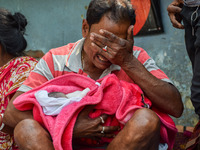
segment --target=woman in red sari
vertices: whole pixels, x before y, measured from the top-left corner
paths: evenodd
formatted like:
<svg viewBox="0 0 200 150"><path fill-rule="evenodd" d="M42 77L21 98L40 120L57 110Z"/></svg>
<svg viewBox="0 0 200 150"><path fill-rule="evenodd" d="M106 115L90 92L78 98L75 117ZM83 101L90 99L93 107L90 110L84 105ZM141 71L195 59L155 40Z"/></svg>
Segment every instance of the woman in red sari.
<svg viewBox="0 0 200 150"><path fill-rule="evenodd" d="M0 8L0 149L3 150L8 150L12 149L13 150L17 149L17 147L14 143L14 140L12 135L6 134L2 131L6 130L10 130L8 129L3 129L4 125L2 122L2 118L5 110L10 100L17 90L28 76L30 71L34 68L37 62L37 60L31 57L27 56L25 56L23 52L25 49L27 45L27 43L24 37L25 28L27 24L27 21L25 17L20 13L16 13L13 15L7 10Z"/></svg>

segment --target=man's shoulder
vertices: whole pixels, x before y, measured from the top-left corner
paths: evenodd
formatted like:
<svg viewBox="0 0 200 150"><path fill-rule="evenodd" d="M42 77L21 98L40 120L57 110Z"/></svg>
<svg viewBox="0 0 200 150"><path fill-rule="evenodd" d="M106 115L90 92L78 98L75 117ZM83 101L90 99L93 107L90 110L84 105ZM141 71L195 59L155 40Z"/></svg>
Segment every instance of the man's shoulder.
<svg viewBox="0 0 200 150"><path fill-rule="evenodd" d="M71 50L76 43L69 43L69 44L59 47L51 49L49 52L54 55L65 55L69 54Z"/></svg>

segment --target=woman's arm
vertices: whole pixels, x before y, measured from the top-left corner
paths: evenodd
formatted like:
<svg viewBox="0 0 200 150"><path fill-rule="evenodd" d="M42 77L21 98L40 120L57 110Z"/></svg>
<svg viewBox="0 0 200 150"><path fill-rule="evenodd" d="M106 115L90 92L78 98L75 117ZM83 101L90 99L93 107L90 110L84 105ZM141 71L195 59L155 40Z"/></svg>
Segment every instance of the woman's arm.
<svg viewBox="0 0 200 150"><path fill-rule="evenodd" d="M8 105L4 114L3 121L4 124L13 128L22 120L25 119L31 119L33 118L32 111L20 111L14 107L16 106L13 105L13 102L16 98L22 94L23 94L23 92L17 91L13 97L12 98ZM2 130L4 133L4 129ZM5 128L7 127L3 127Z"/></svg>

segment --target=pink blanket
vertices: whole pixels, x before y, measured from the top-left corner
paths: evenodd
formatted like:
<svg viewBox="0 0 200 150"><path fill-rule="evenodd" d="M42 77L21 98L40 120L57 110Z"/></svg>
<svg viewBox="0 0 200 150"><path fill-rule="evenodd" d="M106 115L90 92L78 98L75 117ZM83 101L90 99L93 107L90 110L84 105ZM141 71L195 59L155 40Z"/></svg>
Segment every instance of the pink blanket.
<svg viewBox="0 0 200 150"><path fill-rule="evenodd" d="M22 111L29 110L33 110L33 115L35 120L36 120L44 127L48 130L52 137L54 146L56 150L72 150L72 138L73 128L77 117L80 111L87 105L96 105L95 107L96 111L89 114L92 119L99 116L102 114L106 114L114 116L107 119L104 125L109 126L119 125L122 127L130 118L135 111L140 108L143 108L145 103L151 106L151 102L147 98L142 96L143 92L136 84L130 83L120 80L113 74L111 74L97 81L100 83L100 86L95 83L97 82L83 75L71 73L56 78L47 82L44 84L21 95L13 102L16 108ZM84 96L80 102L75 102L63 108L59 115L55 116L48 116L44 114L42 109L36 99L34 95L36 91L41 90L46 90L49 92L57 91L65 93L69 93L87 88L87 86L90 90L85 97ZM161 136L161 142L168 144L170 150L172 149L174 143L175 137L177 130L173 121L167 114L162 113L157 110L153 108L153 109L157 114L160 118L161 122L161 128L160 132ZM102 143L109 142L113 139L102 138Z"/></svg>

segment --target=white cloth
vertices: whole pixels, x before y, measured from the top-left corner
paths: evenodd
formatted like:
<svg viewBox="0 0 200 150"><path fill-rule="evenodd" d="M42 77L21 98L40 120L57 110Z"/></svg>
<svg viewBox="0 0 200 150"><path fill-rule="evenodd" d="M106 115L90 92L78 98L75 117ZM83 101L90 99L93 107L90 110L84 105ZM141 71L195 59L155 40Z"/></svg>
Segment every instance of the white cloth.
<svg viewBox="0 0 200 150"><path fill-rule="evenodd" d="M161 144L160 142L159 146L159 150L167 150L168 148L168 144L167 143Z"/></svg>
<svg viewBox="0 0 200 150"><path fill-rule="evenodd" d="M67 98L63 97L56 98L48 96L48 92L45 90L41 90L36 92L35 95L36 98L39 103L43 109L44 114L49 115L58 115L63 108L64 107L74 102L79 102L90 90L91 89L87 88L82 91L77 91L70 93L66 94Z"/></svg>

